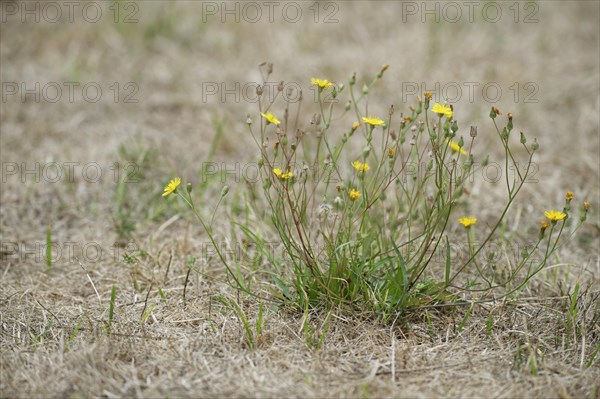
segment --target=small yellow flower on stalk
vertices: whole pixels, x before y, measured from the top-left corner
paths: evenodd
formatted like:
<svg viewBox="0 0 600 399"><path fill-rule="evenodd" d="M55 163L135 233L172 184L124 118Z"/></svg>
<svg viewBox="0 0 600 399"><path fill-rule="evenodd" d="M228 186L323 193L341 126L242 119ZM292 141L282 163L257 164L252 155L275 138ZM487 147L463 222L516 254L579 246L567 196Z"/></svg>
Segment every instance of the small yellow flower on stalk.
<svg viewBox="0 0 600 399"><path fill-rule="evenodd" d="M261 116L265 118L269 124L270 123L271 123L275 125L279 125L281 122L270 112L266 113L261 113Z"/></svg>
<svg viewBox="0 0 600 399"><path fill-rule="evenodd" d="M182 180L178 177L177 177L173 179L165 186L163 195L161 196L166 196L174 192L180 184Z"/></svg>
<svg viewBox="0 0 600 399"><path fill-rule="evenodd" d="M425 91L424 96L426 100L431 100L432 98L432 93L430 92L426 92Z"/></svg>
<svg viewBox="0 0 600 399"><path fill-rule="evenodd" d="M333 83L325 79L323 79L311 78L311 84L317 86L319 89L324 90L322 89L327 89L333 86Z"/></svg>
<svg viewBox="0 0 600 399"><path fill-rule="evenodd" d="M568 215L565 213L560 211L550 210L551 211L546 211L544 212L544 216L548 219L554 224L558 221L565 219Z"/></svg>
<svg viewBox="0 0 600 399"><path fill-rule="evenodd" d="M549 225L546 220L544 220L540 222L540 232L539 230L538 238L541 240L544 236L546 230L549 226Z"/></svg>
<svg viewBox="0 0 600 399"><path fill-rule="evenodd" d="M354 123L353 121L352 127L352 131L354 131L359 128L361 124L359 123L361 122L356 121Z"/></svg>
<svg viewBox="0 0 600 399"><path fill-rule="evenodd" d="M293 177L293 173L289 170L286 172L284 174L280 168L275 168L274 167L273 172L279 179L283 180L287 180Z"/></svg>
<svg viewBox="0 0 600 399"><path fill-rule="evenodd" d="M590 206L590 202L588 201L584 201L583 203L583 207L586 212L589 210Z"/></svg>
<svg viewBox="0 0 600 399"><path fill-rule="evenodd" d="M460 152L460 154L465 155L467 155L467 153L456 141L450 140L448 144L453 151L456 152Z"/></svg>
<svg viewBox="0 0 600 399"><path fill-rule="evenodd" d="M357 160L352 163L353 168L356 170L356 171L364 173L370 170L370 166L366 163L363 163Z"/></svg>
<svg viewBox="0 0 600 399"><path fill-rule="evenodd" d="M362 120L366 123L374 127L379 125L383 125L384 123L385 122L381 119L376 117L369 116L371 117L362 117Z"/></svg>
<svg viewBox="0 0 600 399"><path fill-rule="evenodd" d="M448 106L442 105L438 103L435 103L432 109L433 112L441 115L445 115L448 118L452 117L453 113L452 109Z"/></svg>
<svg viewBox="0 0 600 399"><path fill-rule="evenodd" d="M360 198L361 195L360 192L353 188L351 188L348 192L348 193L350 200L354 201L359 198Z"/></svg>
<svg viewBox="0 0 600 399"><path fill-rule="evenodd" d="M457 221L461 224L466 228L468 228L473 225L476 224L477 219L476 217L468 216L464 216L466 217L462 217Z"/></svg>
<svg viewBox="0 0 600 399"><path fill-rule="evenodd" d="M393 158L395 154L395 148L393 147L388 147L388 156L389 158Z"/></svg>
<svg viewBox="0 0 600 399"><path fill-rule="evenodd" d="M574 193L571 191L567 191L566 194L565 198L567 202L570 202L574 197Z"/></svg>

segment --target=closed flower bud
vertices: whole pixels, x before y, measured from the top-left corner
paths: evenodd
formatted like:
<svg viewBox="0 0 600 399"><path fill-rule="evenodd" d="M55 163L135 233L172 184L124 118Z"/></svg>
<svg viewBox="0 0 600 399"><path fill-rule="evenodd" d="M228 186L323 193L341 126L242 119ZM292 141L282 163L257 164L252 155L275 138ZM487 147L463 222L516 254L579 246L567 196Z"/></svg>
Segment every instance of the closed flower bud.
<svg viewBox="0 0 600 399"><path fill-rule="evenodd" d="M353 74L350 79L349 82L350 86L353 86L356 82L356 73L353 73Z"/></svg>
<svg viewBox="0 0 600 399"><path fill-rule="evenodd" d="M188 194L192 192L192 185L191 183L187 183L186 188L186 189L188 193Z"/></svg>
<svg viewBox="0 0 600 399"><path fill-rule="evenodd" d="M365 84L364 86L363 84L362 93L366 95L367 94L369 93L369 89L367 85Z"/></svg>
<svg viewBox="0 0 600 399"><path fill-rule="evenodd" d="M526 140L527 141L525 136L523 132L520 132L520 141L522 144L526 144Z"/></svg>
<svg viewBox="0 0 600 399"><path fill-rule="evenodd" d="M249 114L247 116L246 122L249 126L250 125L252 124L252 120Z"/></svg>
<svg viewBox="0 0 600 399"><path fill-rule="evenodd" d="M345 105L344 109L346 110L344 111L349 111L351 108L351 101L348 101Z"/></svg>
<svg viewBox="0 0 600 399"><path fill-rule="evenodd" d="M470 137L475 138L477 135L478 134L477 130L477 126L471 126L470 129Z"/></svg>
<svg viewBox="0 0 600 399"><path fill-rule="evenodd" d="M224 186L221 192L221 197L225 197L228 194L229 190L229 186L225 185L227 186Z"/></svg>
<svg viewBox="0 0 600 399"><path fill-rule="evenodd" d="M539 143L538 145L537 140L535 137L534 141L531 146L532 151L537 151L539 148Z"/></svg>

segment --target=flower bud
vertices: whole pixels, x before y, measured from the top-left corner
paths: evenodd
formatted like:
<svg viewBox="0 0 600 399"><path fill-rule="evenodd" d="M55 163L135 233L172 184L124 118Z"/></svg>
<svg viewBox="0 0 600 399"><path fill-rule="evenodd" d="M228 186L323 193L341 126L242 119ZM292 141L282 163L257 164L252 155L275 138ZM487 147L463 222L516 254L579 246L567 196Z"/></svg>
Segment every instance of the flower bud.
<svg viewBox="0 0 600 399"><path fill-rule="evenodd" d="M526 140L527 141L525 136L523 132L520 132L520 140L521 144L526 144Z"/></svg>
<svg viewBox="0 0 600 399"><path fill-rule="evenodd" d="M192 191L192 185L191 183L187 183L186 188L186 189L189 195Z"/></svg>
<svg viewBox="0 0 600 399"><path fill-rule="evenodd" d="M538 145L537 140L535 137L534 141L531 146L532 151L537 151L539 148L539 143Z"/></svg>
<svg viewBox="0 0 600 399"><path fill-rule="evenodd" d="M477 130L477 126L471 126L470 129L470 137L475 138L477 135L478 134Z"/></svg>
<svg viewBox="0 0 600 399"><path fill-rule="evenodd" d="M365 84L364 86L363 84L362 93L365 95L369 93L369 89L367 85Z"/></svg>
<svg viewBox="0 0 600 399"><path fill-rule="evenodd" d="M222 199L224 197L228 194L229 190L229 186L225 185L222 189L221 194Z"/></svg>

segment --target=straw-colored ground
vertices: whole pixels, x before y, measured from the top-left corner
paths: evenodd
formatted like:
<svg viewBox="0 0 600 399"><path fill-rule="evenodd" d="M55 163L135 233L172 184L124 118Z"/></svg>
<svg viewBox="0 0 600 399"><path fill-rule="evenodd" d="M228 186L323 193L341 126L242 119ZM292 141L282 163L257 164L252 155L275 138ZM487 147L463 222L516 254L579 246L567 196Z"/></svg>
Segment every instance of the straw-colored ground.
<svg viewBox="0 0 600 399"><path fill-rule="evenodd" d="M84 2L73 8L73 22L69 22L69 6L58 1L64 22L52 23L56 11L36 2L0 4L1 144L2 180L0 215L1 352L0 389L2 397L477 397L600 398L600 353L600 306L599 221L600 5L591 1L495 2L502 14L494 24L494 11L475 1L474 22L469 22L469 9L460 1L461 21L449 22L457 13L442 2L428 2L428 8L440 7L440 24L433 23L434 15L423 15L423 2L294 2L304 13L294 24L295 9L275 7L271 24L268 5L258 1L262 16L238 2L239 15L222 14L222 2L157 2L91 3L83 17ZM577 208L585 198L593 204L587 222L552 258L547 270L536 277L519 302L477 304L461 332L459 326L468 308L423 312L395 322L380 323L370 315L333 311L320 349L306 344L302 313L284 306L266 306L265 325L254 349L248 348L242 324L231 310L214 300L217 293L239 301L253 326L258 318L259 301L240 296L225 284L224 272L188 210L160 199L163 183L176 174L197 183L217 130L223 129L212 160L237 172L226 180L233 189L218 212L216 228L223 243L229 238L233 205L242 200L244 163L256 161L258 152L246 133L246 114L258 115L252 91L243 92L244 85L261 79L257 65L264 61L275 63L274 81L298 82L308 99L303 123L308 123L314 105L308 79L315 76L343 82L355 71L359 79L373 76L384 62L391 65L370 103L371 111L384 116L391 103L402 113L417 99L412 90L433 90L437 100L454 96L457 85L463 95L453 103L464 135L469 125L478 125L481 149L497 155L488 115L491 105L515 115L515 130L537 138L540 145L535 178L515 204L506 228L518 240L537 227L544 209L561 208L566 190L575 191ZM484 219L500 206L503 186L478 179L472 186L470 209ZM212 209L223 184L214 178L196 197ZM321 336L327 317L327 311L313 311L306 322ZM44 251L47 226L51 225L55 261L48 271ZM139 182L118 186L131 164L140 168ZM110 335L107 328L111 289L116 286L116 302ZM189 277L184 302L183 291L189 255L199 259ZM578 281L583 288L570 314L570 295ZM503 96L495 103L492 88L484 95L482 87L500 87ZM90 23L95 6L103 10L98 22ZM25 10L38 6L40 22ZM137 261L123 263L123 253L137 256ZM103 90L97 102L92 102L98 86ZM437 82L448 92L435 92Z"/></svg>

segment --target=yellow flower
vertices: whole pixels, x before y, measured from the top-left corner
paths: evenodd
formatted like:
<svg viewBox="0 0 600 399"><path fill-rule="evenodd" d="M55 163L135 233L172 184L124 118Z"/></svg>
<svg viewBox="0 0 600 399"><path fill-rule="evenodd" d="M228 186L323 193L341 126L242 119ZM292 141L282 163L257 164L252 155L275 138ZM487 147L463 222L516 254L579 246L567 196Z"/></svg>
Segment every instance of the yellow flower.
<svg viewBox="0 0 600 399"><path fill-rule="evenodd" d="M559 211L549 210L551 211L546 211L544 212L544 216L551 221L554 222L562 220L566 218L566 213Z"/></svg>
<svg viewBox="0 0 600 399"><path fill-rule="evenodd" d="M165 186L163 195L161 196L166 196L174 192L180 184L182 180L178 177L177 177L173 179Z"/></svg>
<svg viewBox="0 0 600 399"><path fill-rule="evenodd" d="M273 171L274 174L279 178L283 180L287 180L293 177L293 173L289 170L286 172L284 174L280 168L274 168Z"/></svg>
<svg viewBox="0 0 600 399"><path fill-rule="evenodd" d="M571 191L567 191L566 194L565 199L566 197L566 201L570 202L574 197L574 193Z"/></svg>
<svg viewBox="0 0 600 399"><path fill-rule="evenodd" d="M448 106L442 105L438 103L435 103L432 109L433 112L435 113L444 115L449 118L452 117L453 113L452 109Z"/></svg>
<svg viewBox="0 0 600 399"><path fill-rule="evenodd" d="M459 145L456 141L450 140L448 144L453 151L456 152L460 152L460 154L465 155L467 155L467 152L461 147Z"/></svg>
<svg viewBox="0 0 600 399"><path fill-rule="evenodd" d="M388 150L388 156L389 158L393 158L395 154L395 148L393 147L389 147Z"/></svg>
<svg viewBox="0 0 600 399"><path fill-rule="evenodd" d="M266 113L261 113L261 116L265 118L269 124L270 123L271 123L275 125L279 125L280 123L280 121L270 112Z"/></svg>
<svg viewBox="0 0 600 399"><path fill-rule="evenodd" d="M356 171L360 172L364 172L363 173L369 170L370 170L370 166L366 163L363 163L357 160L353 162L352 165Z"/></svg>
<svg viewBox="0 0 600 399"><path fill-rule="evenodd" d="M470 227L472 225L476 224L477 218L475 217L470 216L466 216L459 219L458 218L458 222L464 226L466 228Z"/></svg>
<svg viewBox="0 0 600 399"><path fill-rule="evenodd" d="M352 127L352 131L354 131L359 128L361 124L359 123L361 122L356 121L354 123L353 121Z"/></svg>
<svg viewBox="0 0 600 399"><path fill-rule="evenodd" d="M311 84L316 86L320 89L327 89L333 86L333 83L325 79L323 79L311 78Z"/></svg>
<svg viewBox="0 0 600 399"><path fill-rule="evenodd" d="M425 92L424 95L425 99L430 100L432 99L432 93L430 92Z"/></svg>
<svg viewBox="0 0 600 399"><path fill-rule="evenodd" d="M350 200L354 201L360 197L361 196L360 192L352 188L352 189L349 190L348 193Z"/></svg>
<svg viewBox="0 0 600 399"><path fill-rule="evenodd" d="M374 127L374 126L383 125L384 123L384 121L383 120L376 117L362 117L362 120L366 123Z"/></svg>
<svg viewBox="0 0 600 399"><path fill-rule="evenodd" d="M590 202L586 200L586 201L583 202L583 207L586 213L589 210L590 206Z"/></svg>
<svg viewBox="0 0 600 399"><path fill-rule="evenodd" d="M549 226L549 223L548 225L547 221L544 220L540 222L540 227L542 231L546 230Z"/></svg>

